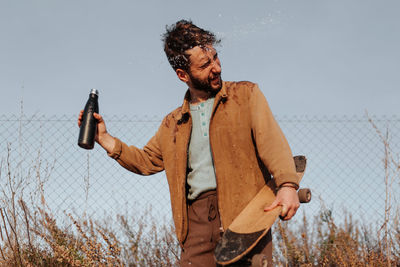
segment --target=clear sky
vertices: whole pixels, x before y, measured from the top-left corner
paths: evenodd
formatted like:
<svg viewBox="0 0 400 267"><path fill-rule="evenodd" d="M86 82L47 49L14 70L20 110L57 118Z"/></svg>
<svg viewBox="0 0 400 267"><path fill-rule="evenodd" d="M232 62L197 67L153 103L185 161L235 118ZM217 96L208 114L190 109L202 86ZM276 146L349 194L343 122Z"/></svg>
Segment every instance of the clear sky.
<svg viewBox="0 0 400 267"><path fill-rule="evenodd" d="M97 88L100 93L100 109L103 114L165 115L181 103L186 86L178 80L168 63L162 49L161 37L166 25L181 19L191 19L199 26L212 31L222 38L222 45L218 48L222 64L223 80L249 80L258 83L269 101L274 113L281 115L307 114L312 115L329 114L363 114L366 109L373 114L398 114L400 95L400 1L390 0L302 0L298 1L280 0L246 1L218 0L209 1L159 0L136 1L132 0L0 0L0 114L19 113L22 98L25 113L54 114L77 114L86 101L90 88Z"/></svg>

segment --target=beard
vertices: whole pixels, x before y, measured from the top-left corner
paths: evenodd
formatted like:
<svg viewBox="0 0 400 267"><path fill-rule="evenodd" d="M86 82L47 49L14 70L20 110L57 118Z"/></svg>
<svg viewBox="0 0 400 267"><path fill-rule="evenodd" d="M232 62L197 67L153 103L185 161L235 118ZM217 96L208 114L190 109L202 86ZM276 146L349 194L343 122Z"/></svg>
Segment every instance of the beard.
<svg viewBox="0 0 400 267"><path fill-rule="evenodd" d="M222 81L221 76L220 74L216 75L213 79L208 78L207 80L201 80L196 78L189 74L191 79L192 84L194 88L200 91L206 92L212 94L210 95L214 95L217 94L222 87ZM212 83L213 83L214 80L214 83L217 82L217 85L213 87Z"/></svg>

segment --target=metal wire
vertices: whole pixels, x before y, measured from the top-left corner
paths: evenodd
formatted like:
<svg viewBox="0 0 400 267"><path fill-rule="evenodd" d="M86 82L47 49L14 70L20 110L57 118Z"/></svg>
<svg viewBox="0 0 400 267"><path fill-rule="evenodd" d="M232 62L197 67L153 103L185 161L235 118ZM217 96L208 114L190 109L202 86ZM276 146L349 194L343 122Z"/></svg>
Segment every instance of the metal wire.
<svg viewBox="0 0 400 267"><path fill-rule="evenodd" d="M8 168L12 170L15 179L20 179L23 185L21 189L26 197L30 197L33 201L39 201L37 191L41 183L47 204L57 216L65 212L85 213L95 217L109 216L115 214L134 214L150 209L159 219L170 220L171 212L168 188L164 173L146 177L139 176L122 168L112 159L108 157L103 149L97 145L93 150L86 151L77 146L78 130L75 116L53 116L37 115L31 116L1 115L0 120L0 131L1 187L6 189L6 178ZM322 116L308 117L292 117L278 116L277 119L291 146L294 155L305 155L308 160L307 170L302 182L302 187L311 187L313 194L312 202L303 206L300 210L310 215L316 215L323 204L339 216L344 212L349 212L360 220L382 223L385 211L385 204L394 211L399 208L399 185L400 119L396 117L371 117L372 124L367 117L326 117ZM130 144L142 147L156 131L161 121L161 117L132 117L104 116L110 133ZM385 157L391 157L394 161L385 169ZM386 147L390 153L385 155L385 141L387 137ZM389 204L387 194L389 189L391 194Z"/></svg>

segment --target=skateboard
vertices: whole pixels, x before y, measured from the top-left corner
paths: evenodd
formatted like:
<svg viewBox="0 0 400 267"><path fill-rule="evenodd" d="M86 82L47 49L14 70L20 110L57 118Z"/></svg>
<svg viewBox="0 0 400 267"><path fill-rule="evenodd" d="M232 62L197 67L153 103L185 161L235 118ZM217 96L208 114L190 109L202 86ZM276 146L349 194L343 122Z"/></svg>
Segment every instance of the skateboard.
<svg viewBox="0 0 400 267"><path fill-rule="evenodd" d="M233 221L224 233L217 245L215 251L215 258L217 263L221 265L226 265L231 264L239 260L255 247L259 240L265 236L275 221L280 215L282 207L280 206L265 213L264 208L272 203L275 199L277 189L274 181L272 178L257 194ZM299 184L303 176L306 166L306 156L295 156L294 159ZM311 191L305 188L298 191L299 199L301 203L308 203L311 199ZM253 257L253 261L262 259L261 254L258 254Z"/></svg>

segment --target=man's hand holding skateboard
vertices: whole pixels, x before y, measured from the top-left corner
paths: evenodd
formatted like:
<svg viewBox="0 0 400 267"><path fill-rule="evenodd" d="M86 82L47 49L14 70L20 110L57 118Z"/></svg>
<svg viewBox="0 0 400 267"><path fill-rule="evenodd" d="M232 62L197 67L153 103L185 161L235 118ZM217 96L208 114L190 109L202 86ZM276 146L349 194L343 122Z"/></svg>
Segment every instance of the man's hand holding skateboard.
<svg viewBox="0 0 400 267"><path fill-rule="evenodd" d="M97 131L95 139L96 142L104 148L107 152L111 152L114 147L115 143L115 141L113 137L107 132L106 126L104 120L100 114L96 113L92 114L97 121ZM83 112L83 110L81 110L78 119L78 126L80 127L82 122Z"/></svg>
<svg viewBox="0 0 400 267"><path fill-rule="evenodd" d="M270 211L278 206L282 206L282 210L280 214L280 218L283 220L289 220L296 214L297 210L300 206L300 204L297 192L295 188L291 186L287 186L284 184L279 190L277 193L275 201L270 205L264 208L264 212Z"/></svg>

